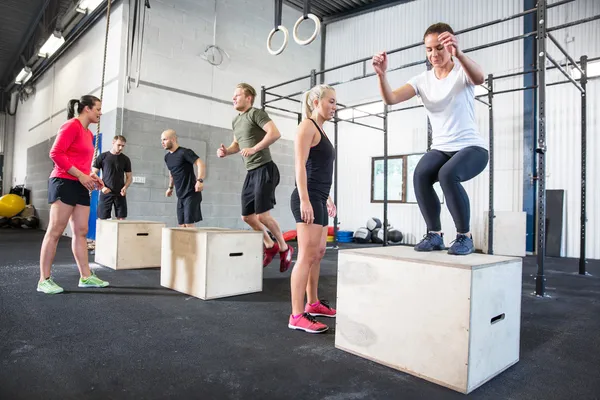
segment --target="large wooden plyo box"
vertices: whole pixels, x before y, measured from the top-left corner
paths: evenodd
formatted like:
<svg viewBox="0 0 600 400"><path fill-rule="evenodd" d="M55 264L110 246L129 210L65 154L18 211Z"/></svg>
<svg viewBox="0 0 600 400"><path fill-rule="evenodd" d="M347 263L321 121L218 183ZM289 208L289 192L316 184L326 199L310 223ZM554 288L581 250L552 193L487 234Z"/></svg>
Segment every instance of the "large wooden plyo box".
<svg viewBox="0 0 600 400"><path fill-rule="evenodd" d="M165 223L149 221L119 220L97 220L96 229L95 252L95 262L116 270L127 269L155 268L160 266L161 258L161 229L167 225Z"/></svg>
<svg viewBox="0 0 600 400"><path fill-rule="evenodd" d="M519 361L522 260L518 258L473 254L466 256L453 256L444 251L425 253L415 252L412 247L397 246L339 251L338 263L337 310L335 342L337 348L467 394Z"/></svg>
<svg viewBox="0 0 600 400"><path fill-rule="evenodd" d="M263 273L262 259L263 245L263 237L262 232L243 230L234 230L219 228L163 228L162 235L161 285L168 288L205 300L251 293L262 291Z"/></svg>
<svg viewBox="0 0 600 400"><path fill-rule="evenodd" d="M526 243L527 239L526 226L526 212L499 211L495 211L493 225L493 254L498 255L525 257L526 253ZM488 231L489 221L488 217L489 213L487 210L484 214L484 226L482 248L483 253L488 253Z"/></svg>

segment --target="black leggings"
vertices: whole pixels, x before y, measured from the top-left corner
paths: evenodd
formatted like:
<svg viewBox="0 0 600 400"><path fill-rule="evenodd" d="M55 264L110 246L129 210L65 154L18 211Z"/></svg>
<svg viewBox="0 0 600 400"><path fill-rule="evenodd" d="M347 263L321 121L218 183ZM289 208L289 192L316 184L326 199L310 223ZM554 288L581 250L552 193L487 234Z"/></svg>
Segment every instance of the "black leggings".
<svg viewBox="0 0 600 400"><path fill-rule="evenodd" d="M431 150L422 157L415 169L413 180L416 198L421 212L426 222L428 231L441 231L440 213L441 207L439 199L433 187L434 182L439 181L444 194L446 203L455 224L458 233L466 233L470 231L470 205L468 195L460 183L472 179L484 170L489 160L488 150L472 145L457 152L444 152L437 150Z"/></svg>

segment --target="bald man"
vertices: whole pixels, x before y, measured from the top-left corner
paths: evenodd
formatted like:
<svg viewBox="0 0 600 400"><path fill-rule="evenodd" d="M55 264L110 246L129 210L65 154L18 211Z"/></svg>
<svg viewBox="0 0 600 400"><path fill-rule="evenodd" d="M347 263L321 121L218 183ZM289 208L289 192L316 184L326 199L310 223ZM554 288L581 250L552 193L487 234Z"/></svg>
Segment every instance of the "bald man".
<svg viewBox="0 0 600 400"><path fill-rule="evenodd" d="M201 207L203 184L203 180L205 176L205 166L203 162L193 150L179 146L176 133L173 129L168 129L161 134L161 141L163 148L168 151L165 155L164 159L169 171L169 186L166 192L167 197L172 196L174 186L178 200L177 207L177 215L179 227L193 227L195 223L202 221ZM194 166L198 167L195 175Z"/></svg>

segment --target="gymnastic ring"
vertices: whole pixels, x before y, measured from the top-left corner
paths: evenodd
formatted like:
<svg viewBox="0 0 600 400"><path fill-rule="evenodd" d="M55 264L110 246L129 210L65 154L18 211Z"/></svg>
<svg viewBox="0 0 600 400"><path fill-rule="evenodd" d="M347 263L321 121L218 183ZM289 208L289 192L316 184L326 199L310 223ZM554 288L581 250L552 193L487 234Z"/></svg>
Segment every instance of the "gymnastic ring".
<svg viewBox="0 0 600 400"><path fill-rule="evenodd" d="M277 28L273 28L269 34L267 40L267 48L270 54L273 55L278 55L284 50L288 43L289 37L289 32L285 26L281 25L280 24ZM274 35L277 31L282 31L284 35L284 39L283 43L279 49L275 50L274 51L271 47L271 42Z"/></svg>
<svg viewBox="0 0 600 400"><path fill-rule="evenodd" d="M298 19L294 25L293 32L293 36L295 41L300 45L305 45L309 44L315 40L320 31L321 23L319 19L315 14L309 13L306 18L302 16ZM299 39L297 32L299 25L306 19L310 19L314 21L315 25L315 29L312 35L308 39L304 40Z"/></svg>

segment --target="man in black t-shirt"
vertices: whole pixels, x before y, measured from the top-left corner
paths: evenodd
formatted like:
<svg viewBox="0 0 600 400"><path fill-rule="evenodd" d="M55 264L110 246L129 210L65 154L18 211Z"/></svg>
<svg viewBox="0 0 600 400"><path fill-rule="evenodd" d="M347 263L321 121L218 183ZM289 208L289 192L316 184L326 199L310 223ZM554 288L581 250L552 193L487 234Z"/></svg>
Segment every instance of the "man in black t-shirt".
<svg viewBox="0 0 600 400"><path fill-rule="evenodd" d="M177 212L178 224L183 227L193 227L196 222L202 221L201 206L203 185L205 174L205 166L203 162L193 150L179 146L177 139L176 133L173 129L168 129L161 134L161 140L163 148L169 151L165 155L164 159L169 172L169 186L166 192L167 198L172 195L174 186L178 200L177 207ZM196 176L193 166L197 166L198 171Z"/></svg>
<svg viewBox="0 0 600 400"><path fill-rule="evenodd" d="M98 156L93 165L93 172L97 174L102 169L102 178L105 184L101 191L98 204L97 215L99 219L110 219L113 206L114 206L116 219L124 220L127 216L127 208L126 193L128 188L132 182L132 171L130 159L122 152L126 144L126 138L120 134L114 137L111 150L103 153Z"/></svg>

